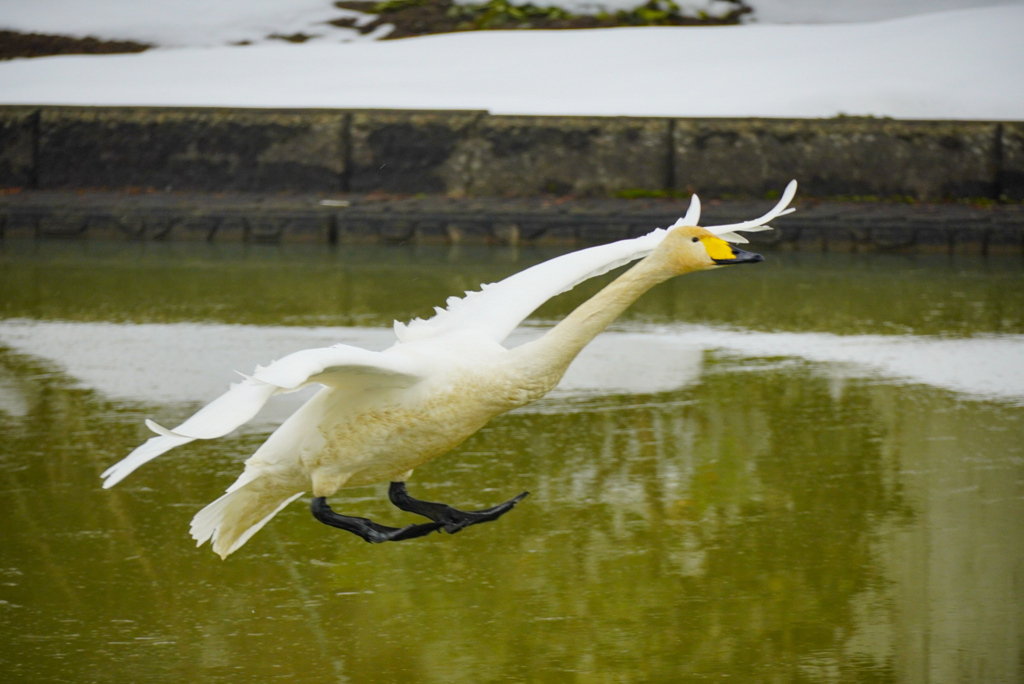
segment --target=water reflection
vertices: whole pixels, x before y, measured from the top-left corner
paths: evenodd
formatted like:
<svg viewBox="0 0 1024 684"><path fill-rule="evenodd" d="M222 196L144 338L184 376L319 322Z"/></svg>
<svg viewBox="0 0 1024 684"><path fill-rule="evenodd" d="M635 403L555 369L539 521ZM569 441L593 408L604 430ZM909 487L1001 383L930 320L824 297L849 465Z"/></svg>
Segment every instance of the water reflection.
<svg viewBox="0 0 1024 684"><path fill-rule="evenodd" d="M762 333L699 325L648 325L632 323L601 335L580 354L549 399L524 410L572 410L573 401L606 394L646 394L680 389L699 381L706 351L724 352L735 359L735 369L755 373L767 367L799 359L821 363L817 368L839 386L848 377L880 377L922 383L972 396L1024 404L1024 335L942 338L918 336L838 335L827 333ZM213 400L237 380L237 372L249 374L258 366L292 352L341 343L381 351L395 342L394 332L387 328L250 326L215 324L119 324L13 320L0 320L0 345L52 362L85 385L111 398L185 408ZM254 424L261 428L278 424L311 395L308 391L274 398ZM509 337L508 344L514 347L543 333L544 326L527 325ZM0 404L18 399L0 384Z"/></svg>
<svg viewBox="0 0 1024 684"><path fill-rule="evenodd" d="M322 528L297 502L226 562L192 546L186 530L193 513L219 494L263 437L254 433L188 446L145 467L112 491L100 491L98 474L144 438L143 417L189 411L202 397L184 381L175 394L152 394L115 363L127 348L151 349L150 370L185 362L157 344L179 331L203 376L207 364L196 351L262 353L263 347L328 334L321 328L239 328L232 313L215 324L159 326L132 342L130 326L52 320L102 321L83 293L81 310L51 316L20 309L0 325L0 492L0 664L11 681L293 681L312 678L335 682L683 682L704 680L846 682L1013 682L1021 680L1024 568L1024 408L1005 401L977 400L941 383L904 377L862 360L821 356L798 342L884 324L925 332L926 321L882 307L878 317L834 329L823 323L767 349L769 335L716 326L664 327L696 306L665 297L594 350L593 367L618 366L601 380L588 371L536 410L504 415L448 456L418 471L410 486L417 495L481 507L528 488L533 495L493 528L376 547ZM982 272L951 333L964 333L963 320L985 333L1010 268L993 282ZM210 310L231 311L233 293L218 299L212 289L166 294L182 320L210 319ZM381 486L354 490L343 511L396 524L406 517L385 504ZM795 322L799 303L779 301L779 318ZM949 274L941 270L913 277L936 288ZM419 299L415 286L390 307L392 312ZM486 261L458 268L500 271L507 265ZM1013 354L1014 337L928 341L1007 342ZM659 357L671 359L670 372L650 377ZM893 291L878 270L880 302ZM856 282L839 261L833 278ZM76 339L89 353L62 352ZM624 369L632 349L644 362ZM708 316L726 316L721 298ZM297 321L316 325L322 312Z"/></svg>
<svg viewBox="0 0 1024 684"><path fill-rule="evenodd" d="M228 245L180 243L128 243L0 241L0 318L19 318L143 323L197 321L268 325L390 326L393 321L428 315L447 297L503 277L561 252L551 249L531 248L352 246L334 251L315 246ZM756 330L823 331L839 334L975 335L979 333L1024 333L1024 297L1020 258L920 255L776 253L754 269L727 269L675 279L649 292L628 311L622 321L723 324ZM607 282L612 275L586 283L541 308L536 319L559 319Z"/></svg>

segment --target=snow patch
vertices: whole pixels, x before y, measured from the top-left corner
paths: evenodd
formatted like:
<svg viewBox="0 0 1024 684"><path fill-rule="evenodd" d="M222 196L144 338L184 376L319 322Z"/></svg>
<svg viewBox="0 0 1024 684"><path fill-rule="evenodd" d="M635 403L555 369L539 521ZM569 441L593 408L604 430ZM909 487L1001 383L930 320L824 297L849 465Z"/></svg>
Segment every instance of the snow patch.
<svg viewBox="0 0 1024 684"><path fill-rule="evenodd" d="M351 17L367 24L374 16L334 7L330 0L158 0L0 0L0 29L84 37L89 36L109 40L132 40L164 47L193 47L268 42L270 35L287 36L301 33L317 40L335 42L365 39L356 29L334 27L325 22Z"/></svg>
<svg viewBox="0 0 1024 684"><path fill-rule="evenodd" d="M483 109L496 114L709 117L832 117L840 114L918 119L1024 120L1024 84L1018 69L1024 62L1024 4L986 9L933 14L878 23L817 26L652 27L578 31L490 31L441 35L382 42L289 44L148 51L135 55L67 56L0 62L0 103L14 104L205 106L312 108Z"/></svg>
<svg viewBox="0 0 1024 684"><path fill-rule="evenodd" d="M920 336L843 335L813 332L776 333L724 329L705 325L636 326L600 334L578 357L550 397L554 401L617 394L646 394L678 390L698 382L704 372L704 356L707 351L726 353L741 359L776 357L800 359L820 365L820 372L829 378L875 377L890 382L921 384L956 392L968 397L1024 405L1024 335L1010 335L952 339ZM125 324L0 320L0 345L52 362L83 384L110 398L172 407L211 401L238 379L233 370L249 372L256 366L299 350L342 343L379 351L394 343L394 334L386 328L311 328L209 324ZM277 397L248 428L257 430L278 424L310 396L305 392ZM517 346L544 333L544 329L526 326L509 337L508 346ZM17 411L21 399L7 400Z"/></svg>

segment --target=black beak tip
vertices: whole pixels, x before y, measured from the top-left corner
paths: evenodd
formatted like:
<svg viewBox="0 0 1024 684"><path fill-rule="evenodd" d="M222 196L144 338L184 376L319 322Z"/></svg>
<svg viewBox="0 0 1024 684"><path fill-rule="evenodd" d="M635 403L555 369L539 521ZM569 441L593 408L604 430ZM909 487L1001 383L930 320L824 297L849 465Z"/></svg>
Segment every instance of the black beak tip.
<svg viewBox="0 0 1024 684"><path fill-rule="evenodd" d="M764 261L764 257L760 254L748 252L733 247L733 259L713 259L717 264L724 265L750 263L756 263Z"/></svg>

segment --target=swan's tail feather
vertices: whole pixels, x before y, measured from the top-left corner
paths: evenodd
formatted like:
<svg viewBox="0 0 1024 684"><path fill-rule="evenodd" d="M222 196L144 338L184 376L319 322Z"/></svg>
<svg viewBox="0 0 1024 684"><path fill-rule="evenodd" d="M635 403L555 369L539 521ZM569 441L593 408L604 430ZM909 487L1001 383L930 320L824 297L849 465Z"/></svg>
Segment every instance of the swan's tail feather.
<svg viewBox="0 0 1024 684"><path fill-rule="evenodd" d="M228 492L204 508L193 518L190 531L198 546L209 540L215 552L225 558L243 545L272 518L287 505L304 493L284 494L278 489L268 487L265 481L257 479L240 488Z"/></svg>

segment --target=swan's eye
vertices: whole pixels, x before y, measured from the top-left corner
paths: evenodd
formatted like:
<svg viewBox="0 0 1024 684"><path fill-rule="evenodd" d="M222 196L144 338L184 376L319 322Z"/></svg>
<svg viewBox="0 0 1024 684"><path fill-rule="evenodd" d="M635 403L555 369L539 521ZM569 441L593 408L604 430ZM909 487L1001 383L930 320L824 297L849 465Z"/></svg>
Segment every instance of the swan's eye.
<svg viewBox="0 0 1024 684"><path fill-rule="evenodd" d="M692 242L697 243L699 240L699 238L697 237L693 237L692 240Z"/></svg>

